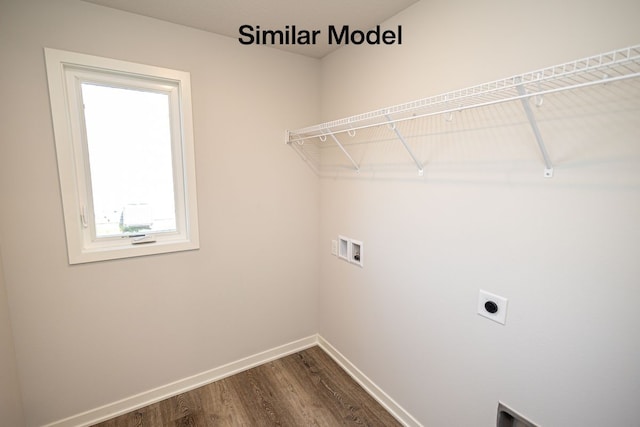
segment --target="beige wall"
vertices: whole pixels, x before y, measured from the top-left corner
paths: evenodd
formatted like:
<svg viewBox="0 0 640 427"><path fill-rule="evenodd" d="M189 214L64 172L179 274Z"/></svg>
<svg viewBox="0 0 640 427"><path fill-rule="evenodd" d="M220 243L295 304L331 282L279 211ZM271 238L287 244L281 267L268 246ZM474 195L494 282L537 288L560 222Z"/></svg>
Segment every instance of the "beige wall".
<svg viewBox="0 0 640 427"><path fill-rule="evenodd" d="M1 89L4 101L0 107L0 210L4 271L27 426L36 426L64 418L316 333L318 270L317 236L319 219L318 180L284 143L284 129L314 123L319 115L319 61L275 50L243 47L231 39L74 0L1 1L0 5ZM190 71L192 85L201 250L196 251L80 265L68 266L43 51L44 46Z"/></svg>
<svg viewBox="0 0 640 427"><path fill-rule="evenodd" d="M619 101L586 95L547 97L536 113L543 118L539 124L556 167L553 179L543 179L543 166L531 132L521 113L517 123L498 128L490 127L491 114L506 115L521 109L518 104L454 115L454 123L464 123L471 131L453 133L444 128L442 116L423 127L443 131L431 136L424 179L417 178L415 171L401 179L355 174L348 179L321 180L321 283L320 334L425 426L494 426L499 399L543 426L579 426L632 425L640 418L640 334L640 296L638 255L640 251L640 146L638 142L640 115L636 82L635 96L621 92ZM640 42L640 4L636 1L510 1L423 0L392 19L385 26L403 25L403 47L343 47L322 61L322 115L330 120L505 77ZM475 314L479 288L508 297L507 323L504 327ZM328 243L340 233L364 242L363 270L331 256ZM378 157L374 146L369 146L362 161ZM396 155L390 143L383 155Z"/></svg>
<svg viewBox="0 0 640 427"><path fill-rule="evenodd" d="M2 260L0 256L0 382L2 386L0 389L0 417L5 424L18 427L23 426L24 422L20 390L18 379L17 369L12 336L10 320L2 267Z"/></svg>

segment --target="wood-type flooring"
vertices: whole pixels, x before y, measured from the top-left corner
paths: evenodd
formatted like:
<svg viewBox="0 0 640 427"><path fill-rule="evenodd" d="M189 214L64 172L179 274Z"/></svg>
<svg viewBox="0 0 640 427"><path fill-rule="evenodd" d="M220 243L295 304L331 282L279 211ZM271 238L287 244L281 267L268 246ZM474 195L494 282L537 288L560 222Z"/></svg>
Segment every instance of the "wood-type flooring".
<svg viewBox="0 0 640 427"><path fill-rule="evenodd" d="M316 346L231 376L96 425L96 427L119 427L166 426L177 427L198 426L202 427L219 426L380 426L401 426L398 422L320 348Z"/></svg>

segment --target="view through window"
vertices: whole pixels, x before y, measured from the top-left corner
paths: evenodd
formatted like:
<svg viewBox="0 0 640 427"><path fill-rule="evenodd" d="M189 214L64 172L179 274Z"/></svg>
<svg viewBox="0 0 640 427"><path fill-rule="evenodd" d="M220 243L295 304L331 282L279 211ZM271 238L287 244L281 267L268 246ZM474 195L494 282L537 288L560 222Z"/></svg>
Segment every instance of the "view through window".
<svg viewBox="0 0 640 427"><path fill-rule="evenodd" d="M81 83L89 158L92 199L96 237L101 237L150 232L176 231L176 223L171 144L171 136L168 95L163 93L108 86L90 83Z"/></svg>

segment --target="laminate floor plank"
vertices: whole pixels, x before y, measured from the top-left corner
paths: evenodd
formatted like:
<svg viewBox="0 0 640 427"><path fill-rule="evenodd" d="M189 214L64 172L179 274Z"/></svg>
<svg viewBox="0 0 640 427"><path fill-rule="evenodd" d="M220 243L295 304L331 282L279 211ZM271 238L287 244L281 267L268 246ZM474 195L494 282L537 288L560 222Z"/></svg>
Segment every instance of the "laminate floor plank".
<svg viewBox="0 0 640 427"><path fill-rule="evenodd" d="M164 426L179 427L188 427L201 425L205 425L204 415L200 401L200 393L194 390L172 397L166 400L164 405L160 405L161 417Z"/></svg>
<svg viewBox="0 0 640 427"><path fill-rule="evenodd" d="M293 364L288 371L293 375L297 376L299 382L313 388L311 395L317 399L317 405L327 409L328 412L341 424L346 421L358 425L357 418L354 414L359 411L359 402L349 398L349 393L348 389L353 387L354 385L339 376L335 378L333 373L328 371L323 371L321 363L313 353L313 348L308 353L294 355L297 357L286 359L285 363ZM336 383L342 383L341 386Z"/></svg>
<svg viewBox="0 0 640 427"><path fill-rule="evenodd" d="M227 427L248 426L252 427L283 426L378 426L391 427L400 425L379 403L368 394L332 359L320 347L316 346L259 366L212 383L191 391L186 392L94 426L95 427Z"/></svg>
<svg viewBox="0 0 640 427"><path fill-rule="evenodd" d="M328 409L337 420L340 425L381 425L388 426L399 425L396 420L369 395L338 365L318 347L313 347L305 352L301 352L283 360L284 363L293 363L298 366L290 366L285 372L300 376L301 382L314 387L311 395L316 396L323 407Z"/></svg>
<svg viewBox="0 0 640 427"><path fill-rule="evenodd" d="M250 417L235 390L231 385L229 381L224 380L220 380L198 389L201 393L201 400L206 421L205 426L229 427L250 425Z"/></svg>
<svg viewBox="0 0 640 427"><path fill-rule="evenodd" d="M298 378L289 371L288 373L287 358L272 362L269 367L272 371L273 380L277 385L287 405L295 415L297 425L312 426L316 426L335 425L337 420L328 408L324 408L317 396L307 392L301 393L300 390L309 390L310 386L307 382L300 382Z"/></svg>
<svg viewBox="0 0 640 427"><path fill-rule="evenodd" d="M160 414L159 405L157 403L134 411L110 420L99 424L102 427L150 427L161 426L163 425Z"/></svg>
<svg viewBox="0 0 640 427"><path fill-rule="evenodd" d="M241 401L245 406L250 417L250 425L255 426L283 426L296 425L295 419L292 415L291 411L284 402L279 389L274 384L271 378L268 374L267 368L263 365L256 368L240 373L229 378L230 382L235 389Z"/></svg>

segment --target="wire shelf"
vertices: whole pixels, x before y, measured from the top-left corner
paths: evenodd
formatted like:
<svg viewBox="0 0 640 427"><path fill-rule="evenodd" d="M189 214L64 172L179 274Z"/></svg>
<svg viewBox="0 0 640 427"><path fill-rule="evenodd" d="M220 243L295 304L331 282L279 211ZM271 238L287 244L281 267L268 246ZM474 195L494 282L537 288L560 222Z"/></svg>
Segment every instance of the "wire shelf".
<svg viewBox="0 0 640 427"><path fill-rule="evenodd" d="M300 147L321 142L329 141L336 144L349 159L353 169L359 170L358 164L335 136L346 133L352 136L365 129L386 126L394 131L417 166L421 176L422 170L419 160L415 156L396 127L401 123L432 116L443 115L447 118L458 112L470 109L493 106L506 102L521 101L533 129L545 162L545 176L549 177L552 173L552 166L547 154L534 116L529 107L530 102L540 105L546 95L640 77L640 45L628 47L490 82L364 113L307 127L286 132L285 140L287 144ZM306 152L315 156L316 152L306 147Z"/></svg>
<svg viewBox="0 0 640 427"><path fill-rule="evenodd" d="M287 143L298 142L314 138L323 138L327 135L354 131L364 128L420 118L431 115L443 114L525 98L538 97L551 93L579 88L586 86L606 83L618 80L640 77L640 44L562 64L479 85L360 114L295 130L289 131ZM526 94L520 94L517 87L524 87Z"/></svg>

